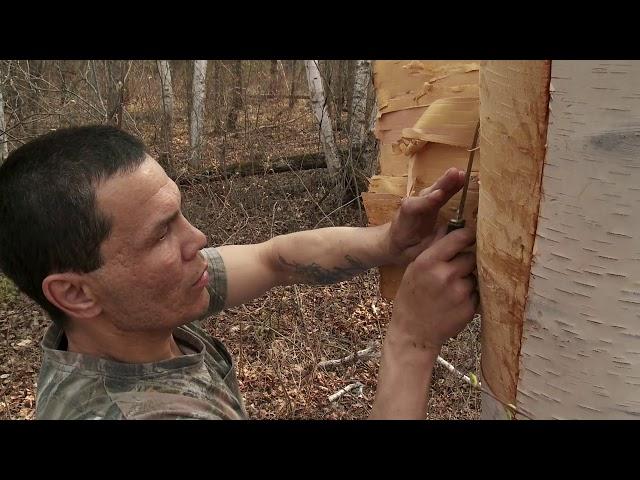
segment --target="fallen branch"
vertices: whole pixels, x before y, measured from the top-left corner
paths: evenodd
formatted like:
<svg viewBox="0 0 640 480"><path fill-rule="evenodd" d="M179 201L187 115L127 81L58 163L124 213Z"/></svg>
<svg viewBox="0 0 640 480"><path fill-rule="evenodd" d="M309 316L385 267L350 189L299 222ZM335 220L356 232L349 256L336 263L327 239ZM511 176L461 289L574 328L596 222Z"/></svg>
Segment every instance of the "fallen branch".
<svg viewBox="0 0 640 480"><path fill-rule="evenodd" d="M318 363L317 367L331 368L355 362L356 361L362 359L374 358L380 356L380 353L376 344L369 347L361 350L342 358L322 361Z"/></svg>
<svg viewBox="0 0 640 480"><path fill-rule="evenodd" d="M329 396L328 395L329 402L333 402L345 394L349 392L354 389L358 388L359 390L358 395L362 393L363 384L359 382L355 382L355 383L348 385L342 389Z"/></svg>
<svg viewBox="0 0 640 480"><path fill-rule="evenodd" d="M320 153L308 153L269 161L261 160L250 162L236 163L212 172L208 170L196 175L181 178L178 182L179 185L186 185L223 180L231 176L243 177L253 175L260 175L287 172L294 170L309 170L313 169L326 168L326 163L324 154Z"/></svg>

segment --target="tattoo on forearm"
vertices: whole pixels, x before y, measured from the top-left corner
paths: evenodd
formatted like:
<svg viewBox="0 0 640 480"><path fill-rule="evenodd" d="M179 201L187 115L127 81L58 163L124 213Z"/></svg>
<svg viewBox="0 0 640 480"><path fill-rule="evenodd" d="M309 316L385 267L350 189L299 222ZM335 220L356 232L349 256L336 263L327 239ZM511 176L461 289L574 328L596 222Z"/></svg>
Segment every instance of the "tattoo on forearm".
<svg viewBox="0 0 640 480"><path fill-rule="evenodd" d="M356 258L346 254L345 258L349 265L344 267L337 266L331 269L324 268L315 262L309 265L302 265L296 262L287 262L281 255L280 258L281 263L292 269L295 275L300 278L303 282L311 284L318 284L323 285L335 283L347 280L369 269L368 267Z"/></svg>

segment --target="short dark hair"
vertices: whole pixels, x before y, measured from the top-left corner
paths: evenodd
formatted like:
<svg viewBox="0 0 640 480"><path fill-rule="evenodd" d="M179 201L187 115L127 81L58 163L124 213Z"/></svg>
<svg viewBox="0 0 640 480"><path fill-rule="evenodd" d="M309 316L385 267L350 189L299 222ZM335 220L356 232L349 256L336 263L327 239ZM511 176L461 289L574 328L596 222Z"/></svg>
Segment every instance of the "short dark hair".
<svg viewBox="0 0 640 480"><path fill-rule="evenodd" d="M71 271L78 272L90 272L100 267L103 262L100 253L100 244L110 235L111 221L97 207L96 188L99 183L118 173L129 173L135 171L145 159L145 146L141 140L117 128L106 125L92 125L58 130L39 137L13 151L0 167L0 269L23 291L45 309L57 324L62 325L65 318L64 313L48 301L42 292L42 281L51 273Z"/></svg>

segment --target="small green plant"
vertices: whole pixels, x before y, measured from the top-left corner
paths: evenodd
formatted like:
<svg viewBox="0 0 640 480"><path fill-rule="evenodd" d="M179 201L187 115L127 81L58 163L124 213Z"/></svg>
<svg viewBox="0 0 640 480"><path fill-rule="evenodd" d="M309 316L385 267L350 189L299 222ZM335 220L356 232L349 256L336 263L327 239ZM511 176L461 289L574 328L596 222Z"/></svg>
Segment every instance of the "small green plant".
<svg viewBox="0 0 640 480"><path fill-rule="evenodd" d="M13 301L17 299L19 295L19 290L11 280L7 277L0 273L0 303Z"/></svg>

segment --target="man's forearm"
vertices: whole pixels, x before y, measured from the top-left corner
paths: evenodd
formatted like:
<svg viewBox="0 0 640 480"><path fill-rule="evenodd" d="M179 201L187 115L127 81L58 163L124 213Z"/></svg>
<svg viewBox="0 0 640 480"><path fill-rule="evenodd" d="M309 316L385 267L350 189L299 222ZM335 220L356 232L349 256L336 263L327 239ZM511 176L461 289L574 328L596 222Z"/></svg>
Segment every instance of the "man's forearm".
<svg viewBox="0 0 640 480"><path fill-rule="evenodd" d="M396 334L391 325L383 346L382 356L378 378L378 387L370 419L425 419L433 370L439 351L425 348L412 342L410 337Z"/></svg>
<svg viewBox="0 0 640 480"><path fill-rule="evenodd" d="M278 266L282 284L304 283L311 284L329 284L347 280L371 268L390 263L389 251L385 242L389 225L374 227L335 227L299 232L276 237L271 240L274 257Z"/></svg>

